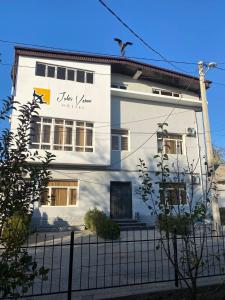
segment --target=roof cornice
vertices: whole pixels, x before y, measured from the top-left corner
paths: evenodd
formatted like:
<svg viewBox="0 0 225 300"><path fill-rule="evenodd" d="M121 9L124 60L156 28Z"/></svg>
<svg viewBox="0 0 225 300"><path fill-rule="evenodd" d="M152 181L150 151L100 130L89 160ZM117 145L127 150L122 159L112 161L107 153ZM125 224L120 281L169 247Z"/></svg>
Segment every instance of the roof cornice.
<svg viewBox="0 0 225 300"><path fill-rule="evenodd" d="M95 55L83 53L49 50L16 46L15 49L15 57L13 69L13 80L15 80L17 72L18 60L18 56L23 56L56 59L74 61L79 61L92 63L107 64L111 65L112 69L112 73L120 73L130 75L132 76L132 72L134 72L139 69L143 71L140 79L142 79L160 83L170 85L183 89L187 89L199 94L199 79L196 77L174 71L168 69L155 66L134 60L129 59L125 57L118 57L103 55ZM206 85L208 89L211 82L207 80Z"/></svg>

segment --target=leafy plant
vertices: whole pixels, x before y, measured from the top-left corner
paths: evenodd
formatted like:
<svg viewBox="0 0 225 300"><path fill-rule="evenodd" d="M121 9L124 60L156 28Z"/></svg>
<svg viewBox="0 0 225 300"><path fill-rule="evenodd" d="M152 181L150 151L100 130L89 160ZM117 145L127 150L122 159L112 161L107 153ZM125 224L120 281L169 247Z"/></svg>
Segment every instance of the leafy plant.
<svg viewBox="0 0 225 300"><path fill-rule="evenodd" d="M105 213L101 211L96 208L92 209L90 209L85 215L84 219L85 227L93 232L94 232L100 237L101 237L105 239L117 239L120 235L120 229L118 224L108 218L105 214Z"/></svg>
<svg viewBox="0 0 225 300"><path fill-rule="evenodd" d="M158 227L160 231L168 232L169 233L174 234L174 232L179 235L188 235L186 234L190 233L191 227L191 221L189 217L189 216L185 215L171 215L167 216L163 215L159 215L157 219L157 227Z"/></svg>
<svg viewBox="0 0 225 300"><path fill-rule="evenodd" d="M105 239L111 239L111 240L119 238L120 234L120 228L118 224L111 220L107 218L104 218L97 226L97 234L101 237Z"/></svg>
<svg viewBox="0 0 225 300"><path fill-rule="evenodd" d="M97 228L99 223L101 223L106 219L106 215L102 211L97 209L98 208L93 208L95 209L89 209L87 213L85 215L84 219L85 227L88 229L93 232L97 232Z"/></svg>
<svg viewBox="0 0 225 300"><path fill-rule="evenodd" d="M2 231L2 239L11 243L17 243L22 244L26 239L29 233L31 219L29 215L22 215L18 212L16 212L12 217L8 219Z"/></svg>
<svg viewBox="0 0 225 300"><path fill-rule="evenodd" d="M17 110L18 114L17 119L17 127L12 130L4 129L0 135L0 240L1 246L5 248L1 251L0 262L0 293L3 293L4 297L9 296L16 298L27 291L36 277L41 275L45 280L48 270L44 266L38 267L29 253L22 246L29 233L28 229L34 206L34 202L39 201L42 193L46 187L51 177L51 173L48 169L50 163L55 157L50 153L46 151L44 156L40 156L38 151L33 151L28 147L31 141L32 127L32 120L33 116L37 115L40 107L41 97L34 93L32 101L22 105L17 104L10 98L4 101L0 114L0 119L3 120L9 118L12 110Z"/></svg>

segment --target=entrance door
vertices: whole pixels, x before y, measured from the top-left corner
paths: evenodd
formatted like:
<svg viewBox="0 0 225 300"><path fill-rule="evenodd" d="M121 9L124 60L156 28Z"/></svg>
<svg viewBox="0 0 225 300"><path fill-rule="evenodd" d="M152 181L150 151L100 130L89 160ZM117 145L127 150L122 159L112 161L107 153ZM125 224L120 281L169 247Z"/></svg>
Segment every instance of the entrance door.
<svg viewBox="0 0 225 300"><path fill-rule="evenodd" d="M131 219L132 217L132 186L131 182L111 182L110 185L110 212L111 218L116 219Z"/></svg>

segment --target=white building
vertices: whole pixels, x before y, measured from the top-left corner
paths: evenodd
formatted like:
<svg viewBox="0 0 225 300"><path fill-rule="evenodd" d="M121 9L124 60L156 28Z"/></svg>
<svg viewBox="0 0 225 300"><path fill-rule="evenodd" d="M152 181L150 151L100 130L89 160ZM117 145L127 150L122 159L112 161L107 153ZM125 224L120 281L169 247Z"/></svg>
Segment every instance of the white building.
<svg viewBox="0 0 225 300"><path fill-rule="evenodd" d="M162 141L157 133L157 123L167 120L168 126L168 134L163 143L169 144L170 148L163 147L167 151L172 162L178 157L181 167L187 166L187 157L189 162L195 161L197 165L195 170L196 178L196 191L202 193L202 167L200 158L205 151L202 120L202 108L199 96L199 83L198 78L128 59L124 57L119 58L115 57L92 55L15 47L15 63L13 71L13 83L15 100L23 104L32 99L33 91L41 95L44 102L41 106L40 116L36 119L35 132L31 149L39 149L40 154L46 149L57 156L51 167L53 180L49 183L48 193L53 196L51 201L45 205L37 205L34 214L34 223L41 225L59 223L72 225L83 224L83 216L89 208L97 207L103 210L114 219L131 219L138 218L147 223L155 222L149 211L137 194L138 178L137 166L139 158L144 159L150 170L150 175L154 177L156 163L153 157L159 151ZM187 182L179 186L171 181L170 190L180 188L180 201L185 204L188 191L188 176ZM16 128L17 118L13 114L12 119L12 128Z"/></svg>

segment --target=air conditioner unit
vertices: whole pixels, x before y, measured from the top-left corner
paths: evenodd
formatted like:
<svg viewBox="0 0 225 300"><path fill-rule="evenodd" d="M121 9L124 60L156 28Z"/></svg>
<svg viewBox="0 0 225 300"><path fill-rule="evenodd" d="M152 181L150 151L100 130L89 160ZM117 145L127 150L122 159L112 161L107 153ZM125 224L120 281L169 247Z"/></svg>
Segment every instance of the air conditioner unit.
<svg viewBox="0 0 225 300"><path fill-rule="evenodd" d="M194 185L199 185L200 183L200 176L198 175L193 175L192 177L192 181Z"/></svg>
<svg viewBox="0 0 225 300"><path fill-rule="evenodd" d="M196 129L194 128L187 128L187 136L190 137L196 137Z"/></svg>

